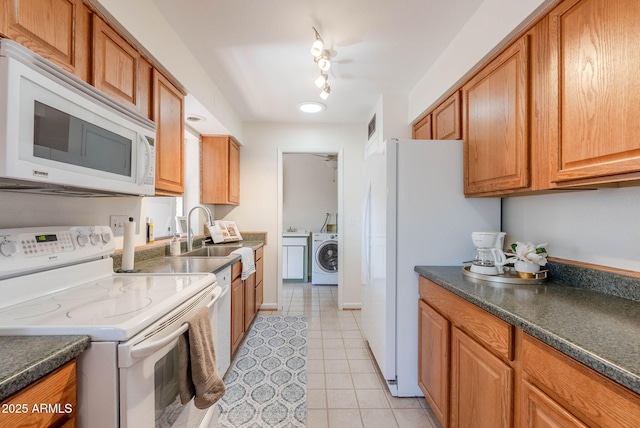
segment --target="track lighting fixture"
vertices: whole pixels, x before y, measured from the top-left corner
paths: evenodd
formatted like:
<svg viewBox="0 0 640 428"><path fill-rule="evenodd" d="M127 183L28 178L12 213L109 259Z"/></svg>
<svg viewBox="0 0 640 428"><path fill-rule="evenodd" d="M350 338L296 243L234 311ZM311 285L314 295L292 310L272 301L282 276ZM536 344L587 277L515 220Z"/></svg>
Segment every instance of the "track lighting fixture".
<svg viewBox="0 0 640 428"><path fill-rule="evenodd" d="M328 79L328 75L321 72L320 76L314 80L315 85L319 88L321 88L326 84Z"/></svg>
<svg viewBox="0 0 640 428"><path fill-rule="evenodd" d="M318 65L319 69L323 71L327 71L330 69L331 65L330 56L330 52L327 50L323 50L319 56L316 56L314 60L315 60Z"/></svg>
<svg viewBox="0 0 640 428"><path fill-rule="evenodd" d="M325 101L328 97L331 91L331 89L329 85L327 84L325 84L320 94L320 98L324 99Z"/></svg>
<svg viewBox="0 0 640 428"><path fill-rule="evenodd" d="M326 73L331 67L331 53L325 48L323 39L322 38L315 27L312 27L315 33L315 39L311 48L311 52L314 56L314 60L320 69L321 71L320 76L314 80L314 84L318 87L323 89L319 96L324 100L327 99L330 93L330 87L328 83L328 76Z"/></svg>
<svg viewBox="0 0 640 428"><path fill-rule="evenodd" d="M324 49L324 44L323 40L319 34L315 27L312 27L315 32L316 39L315 40L312 45L311 52L311 54L315 57L319 56L323 51Z"/></svg>

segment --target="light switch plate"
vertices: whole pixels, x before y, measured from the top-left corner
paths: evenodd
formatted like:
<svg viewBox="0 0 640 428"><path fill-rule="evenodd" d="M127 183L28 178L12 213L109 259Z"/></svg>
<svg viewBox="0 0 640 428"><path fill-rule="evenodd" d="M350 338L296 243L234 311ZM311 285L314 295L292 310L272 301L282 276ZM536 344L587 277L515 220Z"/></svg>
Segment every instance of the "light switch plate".
<svg viewBox="0 0 640 428"><path fill-rule="evenodd" d="M113 236L124 236L124 225L128 220L129 216L125 215L111 215L110 218L110 223L109 223L113 233Z"/></svg>

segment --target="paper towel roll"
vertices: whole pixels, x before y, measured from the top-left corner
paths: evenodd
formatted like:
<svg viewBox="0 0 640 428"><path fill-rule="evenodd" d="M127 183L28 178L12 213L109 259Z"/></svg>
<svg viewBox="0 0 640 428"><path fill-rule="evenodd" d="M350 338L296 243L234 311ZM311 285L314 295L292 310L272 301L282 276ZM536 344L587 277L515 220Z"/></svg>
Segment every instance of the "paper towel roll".
<svg viewBox="0 0 640 428"><path fill-rule="evenodd" d="M134 221L133 217L129 217L129 221L124 223L124 236L123 245L122 262L121 269L124 271L130 271L134 269L135 238L135 234L136 224Z"/></svg>

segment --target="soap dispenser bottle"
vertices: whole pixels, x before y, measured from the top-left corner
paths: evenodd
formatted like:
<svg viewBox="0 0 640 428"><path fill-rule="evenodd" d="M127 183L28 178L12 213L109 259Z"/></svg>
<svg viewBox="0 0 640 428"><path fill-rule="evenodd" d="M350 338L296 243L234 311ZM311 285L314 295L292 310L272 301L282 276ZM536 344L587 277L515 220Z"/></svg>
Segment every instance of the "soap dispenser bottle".
<svg viewBox="0 0 640 428"><path fill-rule="evenodd" d="M179 235L175 234L170 243L170 254L171 256L175 256L180 255L181 251L181 244L179 240Z"/></svg>

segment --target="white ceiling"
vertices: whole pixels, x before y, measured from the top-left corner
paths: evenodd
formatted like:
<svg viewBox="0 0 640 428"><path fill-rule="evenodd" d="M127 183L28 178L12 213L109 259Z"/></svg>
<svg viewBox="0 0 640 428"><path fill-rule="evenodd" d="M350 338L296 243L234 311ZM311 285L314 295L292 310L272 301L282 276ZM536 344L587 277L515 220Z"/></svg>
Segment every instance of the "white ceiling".
<svg viewBox="0 0 640 428"><path fill-rule="evenodd" d="M321 1L291 0L153 0L203 66L242 119L247 122L367 122L380 95L384 93L408 93L477 8L484 0L327 0ZM320 101L319 90L312 81L320 74L309 50L315 38L313 25L318 30L333 55L329 78L331 92L324 112L313 116L299 112L296 106L303 101Z"/></svg>

